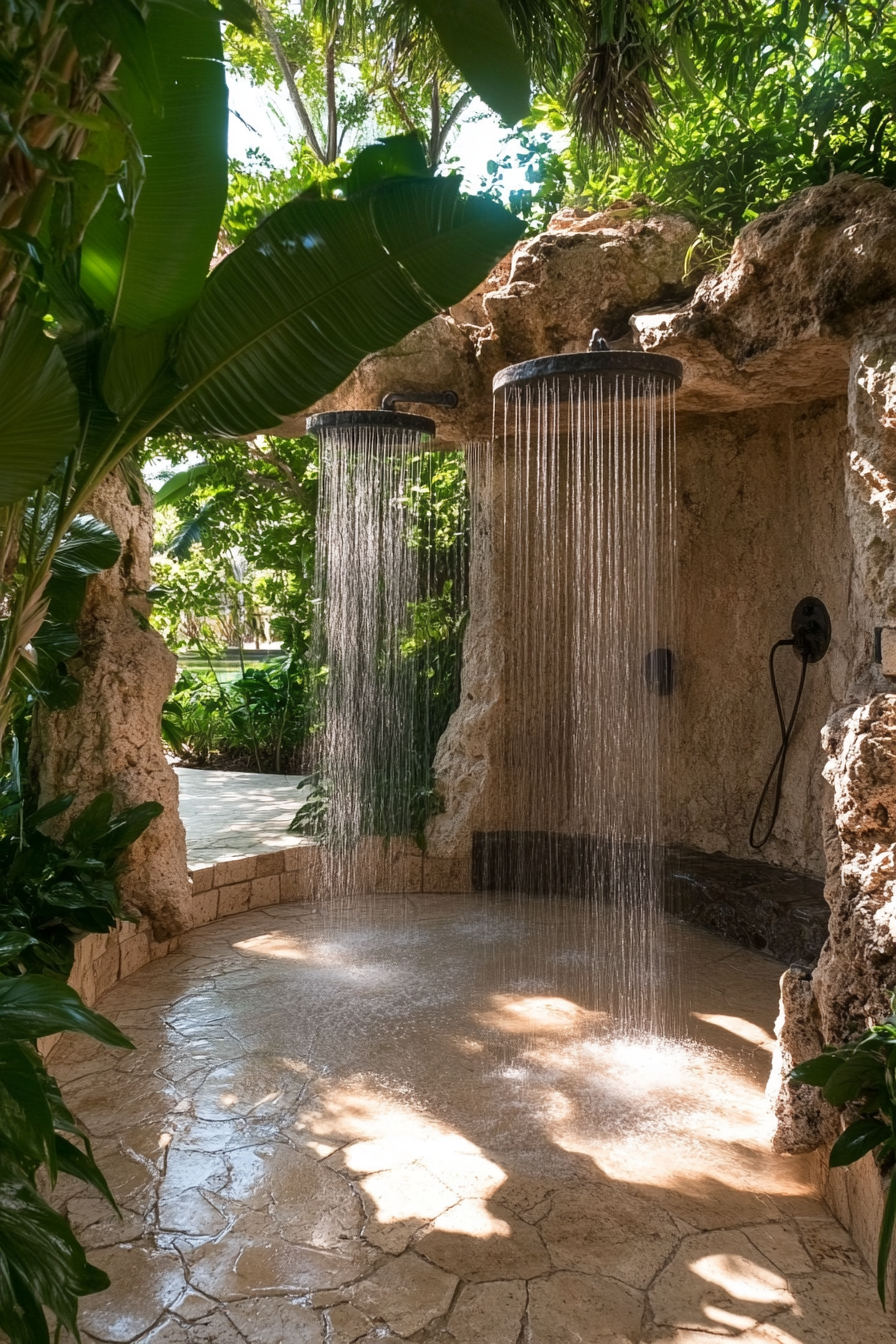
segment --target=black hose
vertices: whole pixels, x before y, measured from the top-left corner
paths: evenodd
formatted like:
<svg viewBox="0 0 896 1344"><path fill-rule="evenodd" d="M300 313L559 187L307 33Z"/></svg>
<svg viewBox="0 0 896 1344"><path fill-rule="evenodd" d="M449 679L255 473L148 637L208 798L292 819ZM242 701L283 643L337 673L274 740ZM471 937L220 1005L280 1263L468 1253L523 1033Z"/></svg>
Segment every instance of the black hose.
<svg viewBox="0 0 896 1344"><path fill-rule="evenodd" d="M781 733L781 744L764 785L753 818L749 835L750 848L761 850L771 837L779 812L787 754L804 687L810 652L808 647L803 648L800 680L789 721L785 723L784 713L776 681L774 661L776 651L782 647L791 647L797 644L796 638L778 640L773 646L769 656L769 672ZM771 819L762 839L757 842L755 835L762 809L776 773L777 775Z"/></svg>

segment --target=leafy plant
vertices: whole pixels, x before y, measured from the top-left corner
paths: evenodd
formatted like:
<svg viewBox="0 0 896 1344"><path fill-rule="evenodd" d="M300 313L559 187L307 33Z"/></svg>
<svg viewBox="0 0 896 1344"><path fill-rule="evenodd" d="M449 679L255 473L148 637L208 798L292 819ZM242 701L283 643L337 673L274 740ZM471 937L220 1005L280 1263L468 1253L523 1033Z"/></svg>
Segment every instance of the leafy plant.
<svg viewBox="0 0 896 1344"><path fill-rule="evenodd" d="M39 828L71 809L73 795L62 796L29 814L11 779L0 786L0 947L7 951L0 975L48 972L67 980L74 960L73 933L103 932L114 927L117 920L133 918L122 909L114 880L122 855L163 809L160 803L148 802L113 815L113 795L102 792L70 823L62 840L54 840ZM18 956L11 955L12 945L19 945Z"/></svg>
<svg viewBox="0 0 896 1344"><path fill-rule="evenodd" d="M296 812L288 828L291 833L299 834L310 838L321 839L326 836L331 790L328 782L318 771L299 777L297 787L299 791L307 790L306 795Z"/></svg>
<svg viewBox="0 0 896 1344"><path fill-rule="evenodd" d="M181 670L175 687L163 710L162 729L166 744L187 763L202 766L212 764L220 768L291 772L301 765L313 710L313 670L303 655L289 654L261 666L248 666L243 676L228 684L220 682L213 671Z"/></svg>
<svg viewBox="0 0 896 1344"><path fill-rule="evenodd" d="M833 1168L850 1165L872 1152L879 1168L888 1175L888 1186L880 1231L877 1268L877 1284L882 1305L886 1306L886 1277L896 1218L896 1180L893 1175L896 1155L896 995L895 991L890 994L891 1012L882 1023L874 1025L854 1040L838 1047L830 1046L820 1055L794 1068L787 1078L791 1084L817 1087L832 1106L846 1109L850 1120L830 1150L829 1165Z"/></svg>
<svg viewBox="0 0 896 1344"><path fill-rule="evenodd" d="M896 19L892 7L868 6L858 0L837 7L836 21L829 6L745 3L722 11L694 11L687 35L680 32L662 80L652 79L652 93L658 113L649 153L623 129L615 153L606 144L578 134L563 89L543 87L519 133L509 140L507 152L490 165L487 185L538 228L563 203L603 207L639 197L694 216L706 235L700 251L718 254L744 224L802 188L827 182L835 173L856 171L896 185ZM523 169L526 187L509 190L508 177Z"/></svg>
<svg viewBox="0 0 896 1344"><path fill-rule="evenodd" d="M53 1187L61 1171L92 1186L117 1210L112 1194L94 1159L88 1134L65 1105L55 1081L48 1073L36 1048L37 1039L62 1031L80 1032L112 1047L131 1049L133 1044L109 1021L85 1006L75 991L49 975L9 975L9 968L20 959L26 934L0 933L0 1327L14 1344L50 1344L45 1307L57 1320L56 1340L62 1325L79 1341L77 1321L78 1298L109 1287L108 1275L89 1263L67 1220L49 1205L37 1186L42 1172Z"/></svg>

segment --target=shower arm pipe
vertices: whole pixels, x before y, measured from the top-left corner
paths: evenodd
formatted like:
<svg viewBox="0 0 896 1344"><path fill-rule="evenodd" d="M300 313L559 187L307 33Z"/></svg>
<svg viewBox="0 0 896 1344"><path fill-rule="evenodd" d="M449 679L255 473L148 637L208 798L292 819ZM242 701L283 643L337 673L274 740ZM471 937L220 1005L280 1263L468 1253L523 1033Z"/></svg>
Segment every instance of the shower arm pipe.
<svg viewBox="0 0 896 1344"><path fill-rule="evenodd" d="M381 409L385 411L393 411L398 404L422 404L445 407L451 409L457 407L459 399L457 393L451 390L443 391L398 391L386 393L383 397L381 403Z"/></svg>

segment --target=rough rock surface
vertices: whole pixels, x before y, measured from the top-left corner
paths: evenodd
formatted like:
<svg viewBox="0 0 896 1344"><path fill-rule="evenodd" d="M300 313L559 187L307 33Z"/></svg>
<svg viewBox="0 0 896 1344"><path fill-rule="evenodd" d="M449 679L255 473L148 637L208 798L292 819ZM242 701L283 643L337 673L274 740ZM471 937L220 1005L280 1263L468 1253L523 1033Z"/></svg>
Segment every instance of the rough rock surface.
<svg viewBox="0 0 896 1344"><path fill-rule="evenodd" d="M336 409L377 407L386 392L450 388L459 394L457 411L437 410L438 436L443 442L472 442L492 436L491 379L506 364L558 351L585 349L594 326L600 325L613 337L625 336L628 318L636 309L681 297L687 253L696 238L696 227L680 216L659 212L648 215L638 206L607 211L564 210L554 217L545 233L521 242L474 293L447 313L418 328L396 346L368 357L334 393L282 426L282 433L303 433L306 414Z"/></svg>
<svg viewBox="0 0 896 1344"><path fill-rule="evenodd" d="M824 734L830 759L825 773L834 788L836 822L840 846L840 864L829 875L825 894L832 909L828 940L812 980L825 1040L842 1041L859 1025L882 1018L890 1010L886 989L896 986L896 865L894 861L894 819L896 815L896 695L879 695L858 708L848 708L833 717Z"/></svg>
<svg viewBox="0 0 896 1344"><path fill-rule="evenodd" d="M84 688L78 705L58 713L37 713L34 746L42 802L67 791L77 794L76 807L82 807L102 790L110 790L119 809L154 799L165 808L128 851L119 887L127 904L150 916L156 938L169 938L189 926L189 878L187 870L185 832L179 816L177 778L164 756L159 727L162 707L174 683L177 662L158 633L146 626L153 528L152 504L148 491L143 490L141 506L131 505L125 483L116 475L105 480L92 497L88 510L115 530L123 550L115 567L90 579L79 625L82 652L68 667Z"/></svg>
<svg viewBox="0 0 896 1344"><path fill-rule="evenodd" d="M896 194L878 182L844 173L823 186L807 189L751 223L739 235L725 273L704 279L693 298L676 311L639 315L631 320L637 345L681 358L686 368L681 406L698 410L732 410L749 405L805 401L840 395L847 390L850 338L891 322L896 292Z"/></svg>
<svg viewBox="0 0 896 1344"><path fill-rule="evenodd" d="M775 1026L777 1042L767 1089L775 1123L773 1146L777 1152L798 1153L814 1150L822 1138L833 1140L837 1131L836 1115L816 1088L792 1085L786 1081L790 1069L820 1053L824 1042L818 1010L813 994L810 974L797 968L789 968L780 979L780 1011Z"/></svg>
<svg viewBox="0 0 896 1344"><path fill-rule="evenodd" d="M893 622L896 609L896 337L889 331L873 331L853 341L849 395L845 509L851 544L850 601L852 620L850 686L826 724L823 739L828 759L823 772L833 791L823 827L827 864L826 898L831 909L828 941L812 979L812 995L784 1002L780 1052L786 1054L786 1037L800 1038L819 1030L824 1041L841 1042L858 1026L881 1018L888 1010L887 991L896 984L896 694L871 657L873 627ZM805 1150L829 1137L820 1114L817 1126L790 1088L783 1087L775 1104L779 1146L786 1151ZM871 1178L850 1169L840 1178L841 1184ZM848 1191L841 1196L845 1209L850 1207ZM875 307L868 320L880 321Z"/></svg>
<svg viewBox="0 0 896 1344"><path fill-rule="evenodd" d="M562 211L545 233L516 245L507 284L484 294L483 306L493 333L486 340L498 342L502 364L568 350L586 349L593 328L599 326L608 340L625 336L629 317L636 308L682 296L685 257L697 234L694 226L680 216L655 213L644 219L636 208L590 215L585 212Z"/></svg>

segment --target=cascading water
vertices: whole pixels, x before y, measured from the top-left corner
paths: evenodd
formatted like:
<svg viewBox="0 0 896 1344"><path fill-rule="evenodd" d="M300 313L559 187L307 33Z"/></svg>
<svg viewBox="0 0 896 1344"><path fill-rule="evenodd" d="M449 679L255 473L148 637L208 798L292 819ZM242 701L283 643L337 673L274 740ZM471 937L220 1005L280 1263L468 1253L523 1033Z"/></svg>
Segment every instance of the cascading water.
<svg viewBox="0 0 896 1344"><path fill-rule="evenodd" d="M570 931L570 947L582 949L587 928L582 1000L601 1004L623 1032L660 1031L669 1024L671 1001L663 939L661 848L662 831L661 766L670 729L670 650L675 648L675 445L673 396L681 374L676 361L604 350L545 359L507 369L496 378L496 497L502 497L503 609L508 626L505 689L507 709L500 764L503 799L500 833L489 838L494 842L488 884L519 893L580 894L595 906L581 912L582 929Z"/></svg>
<svg viewBox="0 0 896 1344"><path fill-rule="evenodd" d="M325 887L333 898L374 890L390 837L403 837L412 845L432 807L432 759L437 739L453 706L452 681L466 600L466 496L462 479L439 493L429 444L436 428L430 419L388 411L322 414L308 421L321 443L321 479L317 535L315 660L325 668L316 756L327 804L322 851ZM442 475L458 470L456 456L442 467Z"/></svg>

